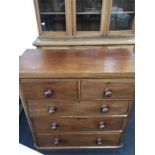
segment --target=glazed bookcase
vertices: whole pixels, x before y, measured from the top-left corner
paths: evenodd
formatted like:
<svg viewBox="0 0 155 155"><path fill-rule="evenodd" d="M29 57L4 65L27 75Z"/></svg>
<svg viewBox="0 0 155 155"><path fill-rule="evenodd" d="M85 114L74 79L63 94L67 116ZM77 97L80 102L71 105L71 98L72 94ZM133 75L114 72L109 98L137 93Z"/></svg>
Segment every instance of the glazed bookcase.
<svg viewBox="0 0 155 155"><path fill-rule="evenodd" d="M40 36L80 36L78 37L85 36L132 36L134 35L135 7L134 9L135 4L135 0L34 0L36 15L39 33Z"/></svg>

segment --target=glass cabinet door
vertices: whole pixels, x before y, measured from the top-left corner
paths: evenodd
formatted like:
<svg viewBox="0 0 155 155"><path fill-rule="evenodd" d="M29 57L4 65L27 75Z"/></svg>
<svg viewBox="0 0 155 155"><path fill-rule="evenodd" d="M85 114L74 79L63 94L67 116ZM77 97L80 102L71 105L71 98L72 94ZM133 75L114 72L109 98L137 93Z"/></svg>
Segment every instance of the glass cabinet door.
<svg viewBox="0 0 155 155"><path fill-rule="evenodd" d="M101 20L103 4L103 0L76 0L75 3L75 30L77 33L80 32L88 32L90 33L95 31L100 32L101 28Z"/></svg>
<svg viewBox="0 0 155 155"><path fill-rule="evenodd" d="M135 0L113 0L112 3L111 13L110 18L110 22L109 31L120 31L124 30L122 31L132 30L134 21L135 11Z"/></svg>
<svg viewBox="0 0 155 155"><path fill-rule="evenodd" d="M135 0L34 0L35 7L38 26L39 31L39 35L48 36L52 35L61 36L95 36L116 34L134 34L134 24L135 8Z"/></svg>
<svg viewBox="0 0 155 155"><path fill-rule="evenodd" d="M37 0L38 13L40 18L39 19L40 26L41 32L45 33L47 32L48 34L51 33L59 34L61 31L61 34L65 34L67 30L67 26L66 21L67 21L66 8L66 0Z"/></svg>

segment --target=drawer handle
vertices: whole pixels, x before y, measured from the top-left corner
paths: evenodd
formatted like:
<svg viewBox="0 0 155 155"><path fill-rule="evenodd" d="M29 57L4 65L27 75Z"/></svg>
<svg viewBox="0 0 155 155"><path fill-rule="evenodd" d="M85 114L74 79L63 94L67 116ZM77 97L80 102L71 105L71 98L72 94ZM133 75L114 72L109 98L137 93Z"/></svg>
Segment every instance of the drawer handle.
<svg viewBox="0 0 155 155"><path fill-rule="evenodd" d="M106 127L105 122L99 122L98 124L100 129L104 129Z"/></svg>
<svg viewBox="0 0 155 155"><path fill-rule="evenodd" d="M102 105L101 108L101 112L105 113L109 111L109 109L108 105Z"/></svg>
<svg viewBox="0 0 155 155"><path fill-rule="evenodd" d="M104 92L104 96L107 97L111 97L112 96L112 92L110 88L105 88Z"/></svg>
<svg viewBox="0 0 155 155"><path fill-rule="evenodd" d="M53 122L51 126L51 129L56 130L58 127L59 126L58 123L54 122Z"/></svg>
<svg viewBox="0 0 155 155"><path fill-rule="evenodd" d="M44 94L46 97L51 97L53 94L52 90L49 89L45 91Z"/></svg>
<svg viewBox="0 0 155 155"><path fill-rule="evenodd" d="M48 114L54 114L56 110L57 109L53 106L50 107L48 112L50 113Z"/></svg>
<svg viewBox="0 0 155 155"><path fill-rule="evenodd" d="M54 138L53 143L55 145L61 144L60 143L60 139L58 138Z"/></svg>
<svg viewBox="0 0 155 155"><path fill-rule="evenodd" d="M96 144L98 145L102 145L103 144L103 140L99 138L99 139L96 140Z"/></svg>

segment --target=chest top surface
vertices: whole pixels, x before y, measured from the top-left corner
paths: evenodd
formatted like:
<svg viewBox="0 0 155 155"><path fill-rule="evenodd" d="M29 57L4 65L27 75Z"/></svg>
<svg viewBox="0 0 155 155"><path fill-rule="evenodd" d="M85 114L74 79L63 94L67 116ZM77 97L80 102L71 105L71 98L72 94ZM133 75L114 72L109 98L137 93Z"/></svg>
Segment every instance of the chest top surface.
<svg viewBox="0 0 155 155"><path fill-rule="evenodd" d="M130 52L126 49L109 49L99 48L97 49L51 49L47 50L31 49L27 49L21 57L20 55L19 62L19 74L20 78L111 78L115 77L122 78L134 78L134 63L135 59L134 57L134 53Z"/></svg>

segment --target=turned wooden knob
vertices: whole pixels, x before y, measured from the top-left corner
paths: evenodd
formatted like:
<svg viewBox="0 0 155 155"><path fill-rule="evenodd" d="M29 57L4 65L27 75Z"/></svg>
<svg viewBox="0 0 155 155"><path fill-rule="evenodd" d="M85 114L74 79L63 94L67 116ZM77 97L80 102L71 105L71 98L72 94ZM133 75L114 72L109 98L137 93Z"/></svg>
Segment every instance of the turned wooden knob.
<svg viewBox="0 0 155 155"><path fill-rule="evenodd" d="M110 88L105 88L104 92L104 96L107 97L108 97L112 96L112 92Z"/></svg>
<svg viewBox="0 0 155 155"><path fill-rule="evenodd" d="M103 144L103 140L99 138L99 139L96 140L96 144L98 145L102 145Z"/></svg>
<svg viewBox="0 0 155 155"><path fill-rule="evenodd" d="M51 129L56 130L58 127L58 123L54 122L53 122L51 126Z"/></svg>
<svg viewBox="0 0 155 155"><path fill-rule="evenodd" d="M105 122L99 122L98 125L100 129L104 129L106 127Z"/></svg>
<svg viewBox="0 0 155 155"><path fill-rule="evenodd" d="M50 113L48 114L54 114L56 110L57 109L53 106L50 107L48 112Z"/></svg>
<svg viewBox="0 0 155 155"><path fill-rule="evenodd" d="M60 139L58 138L54 138L53 143L53 144L58 145L60 143Z"/></svg>
<svg viewBox="0 0 155 155"><path fill-rule="evenodd" d="M102 105L101 108L101 112L105 113L109 111L109 109L108 105Z"/></svg>
<svg viewBox="0 0 155 155"><path fill-rule="evenodd" d="M52 90L49 89L45 91L44 94L46 97L51 97L53 93Z"/></svg>

